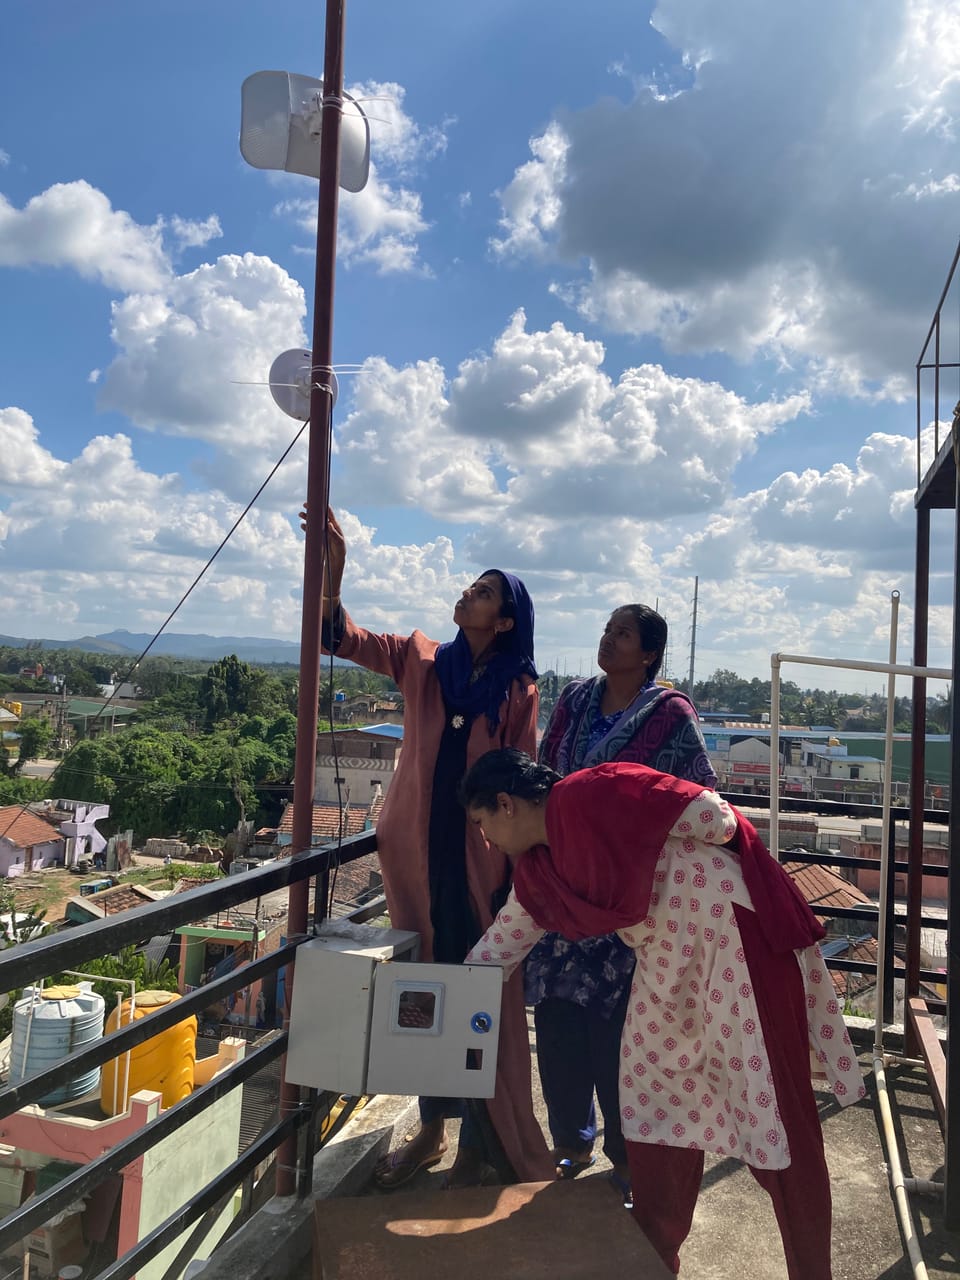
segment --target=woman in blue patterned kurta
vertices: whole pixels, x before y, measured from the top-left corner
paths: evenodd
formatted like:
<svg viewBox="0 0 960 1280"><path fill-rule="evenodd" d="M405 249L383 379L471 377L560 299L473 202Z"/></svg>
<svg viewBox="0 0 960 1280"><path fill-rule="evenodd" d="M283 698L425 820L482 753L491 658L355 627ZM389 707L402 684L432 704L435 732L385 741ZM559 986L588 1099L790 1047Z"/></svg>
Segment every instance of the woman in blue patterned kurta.
<svg viewBox="0 0 960 1280"><path fill-rule="evenodd" d="M618 1104L618 1054L634 960L633 951L614 935L574 943L549 933L534 947L525 965L525 999L535 1007L538 1064L559 1176L572 1177L592 1163L596 1129L595 1090L604 1119L604 1152L614 1166L614 1182L628 1196L628 1170ZM686 694L655 683L667 641L667 623L650 607L633 604L615 610L605 628L597 653L602 675L566 685L554 710L540 746L540 761L562 775L609 761L636 762L713 789L717 780L706 751L695 708Z"/></svg>

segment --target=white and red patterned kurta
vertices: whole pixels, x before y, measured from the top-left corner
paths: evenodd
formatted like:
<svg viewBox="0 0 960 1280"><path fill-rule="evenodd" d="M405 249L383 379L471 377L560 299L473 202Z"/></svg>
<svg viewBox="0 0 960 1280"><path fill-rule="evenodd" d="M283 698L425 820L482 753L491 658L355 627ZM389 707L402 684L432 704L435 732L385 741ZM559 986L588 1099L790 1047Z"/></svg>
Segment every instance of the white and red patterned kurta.
<svg viewBox="0 0 960 1280"><path fill-rule="evenodd" d="M624 1136L628 1141L693 1147L736 1158L757 1168L782 1169L790 1165L790 1153L775 1094L771 1070L734 907L753 909L735 852L723 847L734 835L737 820L724 799L707 790L688 806L671 830L658 859L647 918L618 933L634 949L637 961L621 1045L620 1103ZM865 1096L862 1076L819 947L812 946L796 953L805 988L811 1049L842 1106ZM497 919L467 957L467 962L503 965L506 979L544 933L512 893Z"/></svg>

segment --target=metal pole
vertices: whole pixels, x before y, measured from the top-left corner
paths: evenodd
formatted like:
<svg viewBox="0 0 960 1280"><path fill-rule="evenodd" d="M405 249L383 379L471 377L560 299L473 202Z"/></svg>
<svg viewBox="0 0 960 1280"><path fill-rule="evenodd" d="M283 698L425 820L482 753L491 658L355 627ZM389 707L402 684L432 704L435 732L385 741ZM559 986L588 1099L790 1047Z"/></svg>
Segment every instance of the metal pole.
<svg viewBox="0 0 960 1280"><path fill-rule="evenodd" d="M313 370L310 404L307 500L312 516L306 527L300 654L300 668L292 830L293 857L311 848L320 676L320 647L326 519L329 491L333 388L332 349L343 83L343 47L346 0L326 0L326 19L313 328ZM297 1187L296 1136L290 1136L277 1151L277 1195L292 1195ZM288 940L303 934L307 929L309 892L306 880L290 886L288 902ZM280 1107L281 1121L300 1106L300 1088L285 1081L285 1057L281 1077ZM288 1028L294 977L294 963L289 964L285 984L284 1029Z"/></svg>
<svg viewBox="0 0 960 1280"><path fill-rule="evenodd" d="M925 784L925 747L927 682L923 676L914 676L912 686L912 720L909 811L910 815L907 896L907 921L905 994L908 998L918 994L920 965L920 920L922 909ZM930 508L925 505L917 508L913 661L918 666L925 666L928 656L929 577L930 559ZM919 1048L912 1023L905 1019L905 1052L913 1057Z"/></svg>
<svg viewBox="0 0 960 1280"><path fill-rule="evenodd" d="M779 851L779 785L780 721L780 671L781 659L779 654L773 653L771 658L770 773L769 798L770 803L769 842L769 852L777 859Z"/></svg>
<svg viewBox="0 0 960 1280"><path fill-rule="evenodd" d="M953 677L952 670L947 668L923 667L910 664L894 664L869 661L841 659L831 659L815 656L781 653L775 655L780 663L790 663L819 666L851 670L868 671L887 674L893 673L898 676L922 676L926 678L950 681Z"/></svg>
<svg viewBox="0 0 960 1280"><path fill-rule="evenodd" d="M960 1027L960 875L953 861L954 855L960 848L960 703L954 681L952 688L950 731L951 740L950 803L948 831L947 1000L947 1094L946 1103L944 1225L950 1231L960 1230L960 1073L956 1061L958 1047L949 1032L955 1027ZM953 662L955 671L960 660L960 468L957 464L960 439L960 422L955 416L952 431L955 470L954 521L955 549L953 607Z"/></svg>
<svg viewBox="0 0 960 1280"><path fill-rule="evenodd" d="M695 575L691 637L688 690L689 697L693 699L694 691L695 658L698 602L698 588L699 578Z"/></svg>
<svg viewBox="0 0 960 1280"><path fill-rule="evenodd" d="M889 642L889 662L885 735L884 772L882 788L882 822L878 925L876 1008L874 1051L877 1056L882 1055L883 1021L892 1019L892 985L890 1007L888 1011L886 996L887 988L888 932L892 936L892 922L889 916L892 910L893 864L891 837L893 827L890 810L892 786L893 732L895 720L895 699L899 604L900 592L895 590L891 594L891 616Z"/></svg>

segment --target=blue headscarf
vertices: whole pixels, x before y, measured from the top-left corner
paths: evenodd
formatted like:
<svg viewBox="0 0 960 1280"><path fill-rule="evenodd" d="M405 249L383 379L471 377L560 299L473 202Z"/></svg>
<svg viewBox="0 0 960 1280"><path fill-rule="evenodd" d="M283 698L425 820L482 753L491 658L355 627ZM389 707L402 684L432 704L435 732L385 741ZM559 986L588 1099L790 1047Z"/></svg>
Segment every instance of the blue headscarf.
<svg viewBox="0 0 960 1280"><path fill-rule="evenodd" d="M523 583L518 577L500 570L485 570L483 575L496 573L501 580L505 606L513 604L513 629L499 633L496 648L480 677L471 683L473 657L464 632L460 629L454 641L441 644L435 656L435 668L447 706L472 720L481 713L486 714L491 734L498 728L500 705L508 695L511 682L523 674L538 679L533 657L534 605Z"/></svg>

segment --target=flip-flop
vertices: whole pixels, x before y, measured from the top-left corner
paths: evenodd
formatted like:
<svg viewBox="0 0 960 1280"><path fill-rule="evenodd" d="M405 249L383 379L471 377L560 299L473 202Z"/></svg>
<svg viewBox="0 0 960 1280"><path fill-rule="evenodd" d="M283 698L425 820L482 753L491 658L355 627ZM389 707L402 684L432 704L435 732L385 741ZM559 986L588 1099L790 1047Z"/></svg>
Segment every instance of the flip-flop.
<svg viewBox="0 0 960 1280"><path fill-rule="evenodd" d="M444 1152L435 1152L419 1161L410 1158L404 1148L400 1147L389 1153L386 1167L373 1173L373 1179L377 1186L386 1190L391 1190L407 1184L421 1169L432 1167L441 1161Z"/></svg>
<svg viewBox="0 0 960 1280"><path fill-rule="evenodd" d="M612 1169L608 1174L608 1180L613 1187L620 1195L622 1200L623 1206L629 1210L633 1209L633 1197L631 1184L619 1175Z"/></svg>
<svg viewBox="0 0 960 1280"><path fill-rule="evenodd" d="M594 1165L596 1161L596 1155L590 1155L586 1160L573 1160L569 1158L564 1158L556 1162L558 1180L571 1180Z"/></svg>

